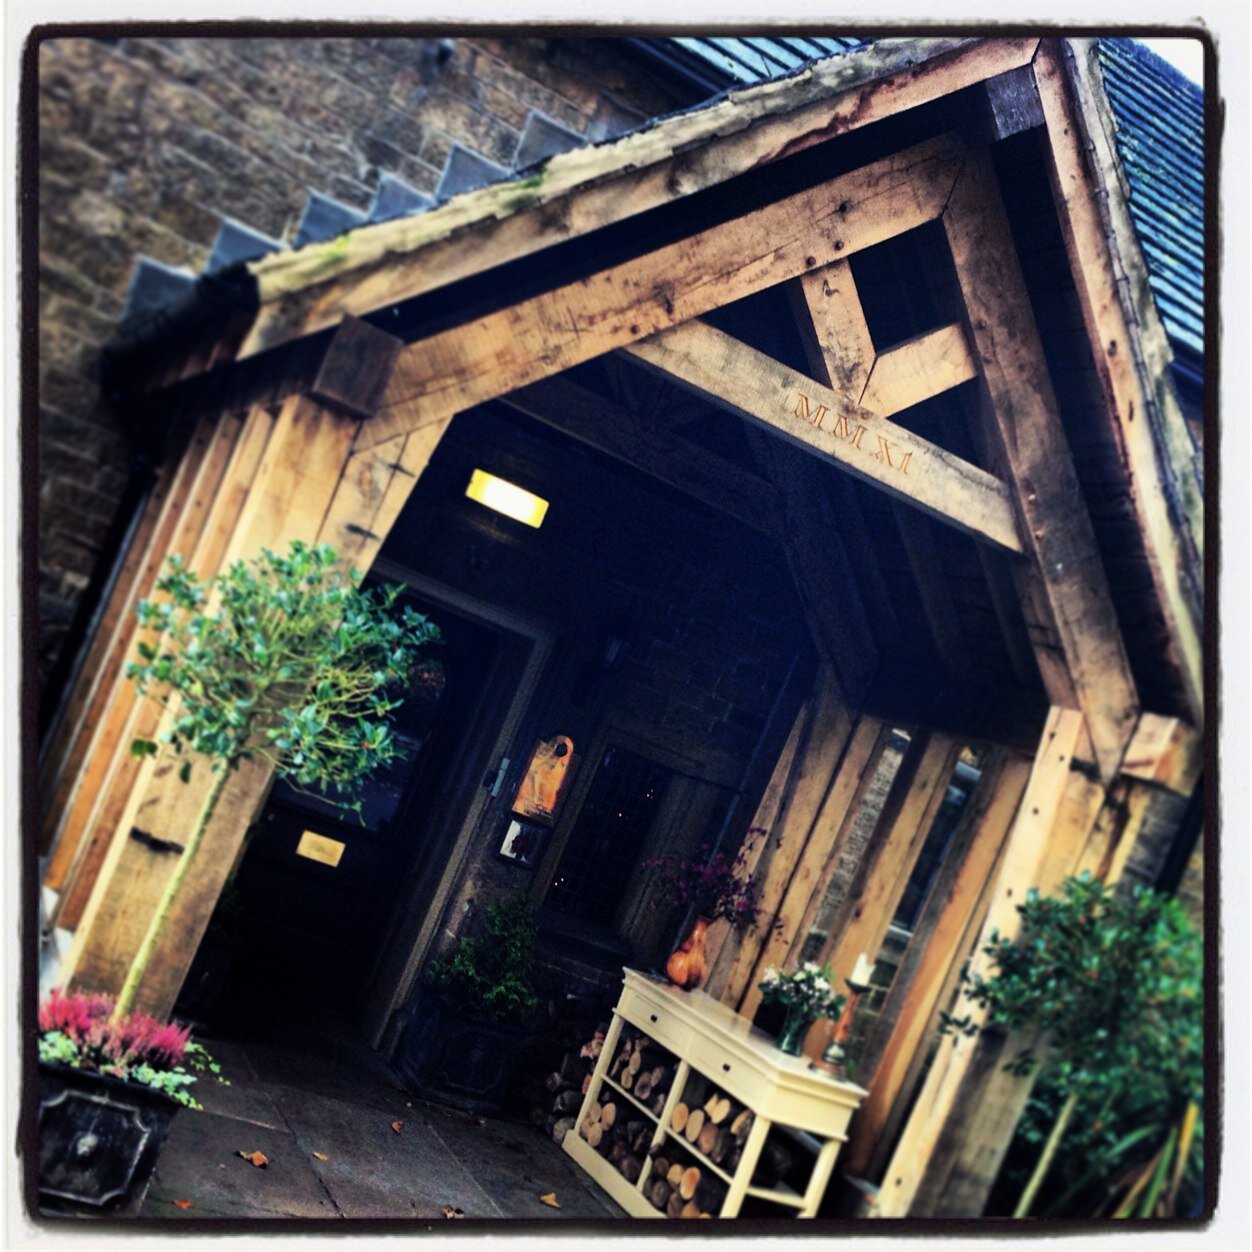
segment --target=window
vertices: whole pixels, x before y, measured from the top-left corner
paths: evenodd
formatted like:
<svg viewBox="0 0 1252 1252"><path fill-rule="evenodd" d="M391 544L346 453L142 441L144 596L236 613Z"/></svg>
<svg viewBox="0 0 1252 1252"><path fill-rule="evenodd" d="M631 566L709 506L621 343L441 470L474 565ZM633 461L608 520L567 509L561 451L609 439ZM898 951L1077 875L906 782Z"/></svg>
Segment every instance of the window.
<svg viewBox="0 0 1252 1252"><path fill-rule="evenodd" d="M634 868L672 774L662 766L617 745L607 746L568 840L545 901L545 907L564 916L607 923L612 919L627 881Z"/></svg>

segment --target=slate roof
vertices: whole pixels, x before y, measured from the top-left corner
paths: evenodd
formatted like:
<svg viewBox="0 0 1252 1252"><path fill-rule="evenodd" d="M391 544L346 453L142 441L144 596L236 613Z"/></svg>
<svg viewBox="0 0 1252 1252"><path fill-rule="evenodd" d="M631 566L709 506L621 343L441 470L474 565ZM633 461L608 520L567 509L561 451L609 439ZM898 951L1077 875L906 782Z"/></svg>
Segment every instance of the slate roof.
<svg viewBox="0 0 1252 1252"><path fill-rule="evenodd" d="M1116 140L1129 185L1129 206L1144 257L1157 307L1172 345L1198 360L1203 354L1204 247L1204 128L1203 91L1145 46L1129 38L1109 38L1098 41L1099 59L1116 124ZM636 40L640 49L713 92L760 82L800 69L810 59L844 53L869 41L833 38L679 38Z"/></svg>
<svg viewBox="0 0 1252 1252"><path fill-rule="evenodd" d="M1101 39L1098 48L1105 86L1115 116L1117 144L1130 189L1129 206L1146 262L1157 306L1171 341L1199 357L1203 352L1203 319L1205 231L1204 138L1203 91L1143 45L1131 39Z"/></svg>

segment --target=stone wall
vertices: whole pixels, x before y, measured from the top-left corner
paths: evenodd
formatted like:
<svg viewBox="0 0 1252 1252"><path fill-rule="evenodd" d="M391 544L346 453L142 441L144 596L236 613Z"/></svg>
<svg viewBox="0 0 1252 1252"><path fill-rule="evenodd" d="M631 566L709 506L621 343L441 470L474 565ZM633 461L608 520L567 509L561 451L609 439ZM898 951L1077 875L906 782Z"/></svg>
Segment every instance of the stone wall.
<svg viewBox="0 0 1252 1252"><path fill-rule="evenodd" d="M51 38L38 48L40 330L39 347L39 671L47 681L103 551L135 455L122 417L107 411L97 382L101 347L114 336L129 301L138 257L149 258L147 278L168 279L172 291L204 268L307 237L311 191L331 200L318 206L332 224L411 211L563 148L614 136L677 103L625 62L615 41L481 38Z"/></svg>

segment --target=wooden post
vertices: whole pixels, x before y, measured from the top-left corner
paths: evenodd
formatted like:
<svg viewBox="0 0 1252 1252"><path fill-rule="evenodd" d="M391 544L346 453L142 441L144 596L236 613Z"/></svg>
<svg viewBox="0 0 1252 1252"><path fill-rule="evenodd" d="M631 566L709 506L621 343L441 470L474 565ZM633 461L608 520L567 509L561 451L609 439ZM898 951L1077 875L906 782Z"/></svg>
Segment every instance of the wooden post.
<svg viewBox="0 0 1252 1252"><path fill-rule="evenodd" d="M970 153L942 218L973 340L981 363L984 383L984 420L1010 478L1026 532L1029 549L1063 646L1068 681L1086 718L1101 777L1108 783L1114 777L1139 713L1138 699L1102 562L1065 435L990 157L985 150ZM1069 693L1051 684L1048 692L1054 703L1064 703ZM1046 684L1052 672L1041 666Z"/></svg>
<svg viewBox="0 0 1252 1252"><path fill-rule="evenodd" d="M822 959L829 960L839 986L852 972L860 953L865 953L875 961L945 793L962 747L946 736L934 735L925 743L908 783L907 792L890 822L881 821L861 866L856 886L844 902Z"/></svg>
<svg viewBox="0 0 1252 1252"><path fill-rule="evenodd" d="M1045 122L1053 197L1111 427L1117 434L1152 577L1189 697L1193 722L1201 725L1203 714L1202 586L1203 503L1191 465L1196 455L1176 401L1166 383L1171 352L1147 288L1141 261L1131 247L1115 253L1117 239L1133 240L1135 232L1118 178L1120 166L1111 136L1111 122L1095 70L1083 60L1095 50L1080 40L1077 64L1068 70L1065 49L1058 40L1044 40L1033 66ZM1145 292L1131 327L1122 293ZM1073 96L1083 92L1092 107L1082 110ZM1145 386L1145 377L1162 381L1151 393ZM1147 357L1137 366L1136 353Z"/></svg>
<svg viewBox="0 0 1252 1252"><path fill-rule="evenodd" d="M850 1140L840 1163L845 1172L866 1177L877 1172L871 1159L879 1144L892 1135L904 1112L900 1104L915 1083L937 1023L937 1010L950 999L959 970L978 934L989 902L991 882L1027 781L1031 764L1022 758L1001 759L988 764L937 876L873 1032L858 1061L858 1081L870 1091L850 1129Z"/></svg>
<svg viewBox="0 0 1252 1252"><path fill-rule="evenodd" d="M215 490L210 516L192 562L202 576L256 554L262 547L282 549L295 539L332 543L355 569L368 568L448 422L442 419L357 453L353 446L363 421L297 395L284 403L249 474L238 461L235 473ZM86 902L63 973L68 983L97 990L117 991L172 869L175 856L212 780L206 762L198 762L189 784L178 781L175 765L160 758L146 761L129 787L117 787L119 819L99 832L103 856L98 872L80 879ZM207 831L202 852L190 867L136 1004L160 1016L170 1010L246 830L269 788L269 771L246 761L230 780ZM380 345L354 327L329 352L319 382L336 393L337 408L354 408L340 395L360 383L366 403L380 389L377 373L357 360ZM346 342L356 365L342 353Z"/></svg>
<svg viewBox="0 0 1252 1252"><path fill-rule="evenodd" d="M1011 939L1021 925L1017 907L1030 887L1047 890L1065 877L1086 839L1104 796L1103 789L1091 780L1083 766L1091 757L1082 715L1074 710L1052 709L997 877L988 913L976 945L980 950L992 929ZM961 1099L963 1085L966 1092L985 1078L979 1041L962 1036L943 1041L883 1180L878 1202L881 1216L906 1216L913 1213L929 1168L942 1159L940 1141L946 1129L970 1115ZM988 958L979 954L971 968L985 972Z"/></svg>

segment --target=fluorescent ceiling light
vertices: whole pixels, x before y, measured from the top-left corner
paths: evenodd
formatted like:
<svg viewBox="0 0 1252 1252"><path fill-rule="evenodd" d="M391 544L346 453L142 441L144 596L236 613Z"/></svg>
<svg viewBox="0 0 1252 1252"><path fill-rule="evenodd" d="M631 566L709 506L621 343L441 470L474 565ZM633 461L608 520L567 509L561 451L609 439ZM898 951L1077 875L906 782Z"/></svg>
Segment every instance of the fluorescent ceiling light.
<svg viewBox="0 0 1252 1252"><path fill-rule="evenodd" d="M481 469L474 469L466 493L467 497L497 512L536 529L542 524L549 506L548 501L518 486Z"/></svg>

